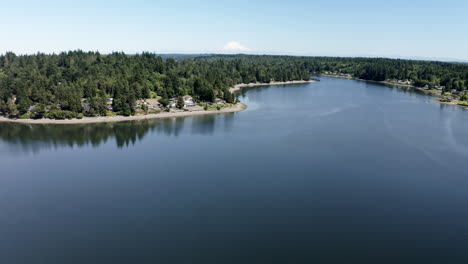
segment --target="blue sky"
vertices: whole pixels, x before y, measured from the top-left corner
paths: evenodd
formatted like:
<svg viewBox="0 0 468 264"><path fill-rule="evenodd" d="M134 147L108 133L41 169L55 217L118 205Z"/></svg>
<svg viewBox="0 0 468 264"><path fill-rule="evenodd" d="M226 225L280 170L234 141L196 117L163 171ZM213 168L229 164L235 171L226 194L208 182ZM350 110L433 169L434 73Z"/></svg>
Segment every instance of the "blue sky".
<svg viewBox="0 0 468 264"><path fill-rule="evenodd" d="M34 53L39 51L48 53L74 49L95 50L105 53L116 51L131 53L150 51L161 53L238 53L345 56L357 56L454 59L468 60L468 0L450 0L442 1L398 0L312 1L301 0L279 1L250 0L224 1L194 1L190 0L154 1L135 0L131 1L47 1L0 1L2 20L0 24L0 53L11 51L18 53Z"/></svg>

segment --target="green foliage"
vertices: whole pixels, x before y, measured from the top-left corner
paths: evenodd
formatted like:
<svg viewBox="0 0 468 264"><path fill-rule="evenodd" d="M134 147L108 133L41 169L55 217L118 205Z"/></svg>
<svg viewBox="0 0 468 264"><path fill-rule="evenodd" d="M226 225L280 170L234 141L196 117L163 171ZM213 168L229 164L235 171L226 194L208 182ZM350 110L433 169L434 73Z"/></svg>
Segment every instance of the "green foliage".
<svg viewBox="0 0 468 264"><path fill-rule="evenodd" d="M165 98L162 99L161 100L160 98L159 103L162 104L163 107L167 107L170 103L169 99Z"/></svg>
<svg viewBox="0 0 468 264"><path fill-rule="evenodd" d="M18 117L20 113L19 112L17 108L17 106L14 102L12 98L9 98L5 101L0 101L0 109L2 113L6 116L14 117Z"/></svg>
<svg viewBox="0 0 468 264"><path fill-rule="evenodd" d="M177 100L176 107L180 109L183 109L185 105L184 99L180 96L179 96Z"/></svg>
<svg viewBox="0 0 468 264"><path fill-rule="evenodd" d="M31 114L30 113L26 113L24 114L20 116L19 115L19 119L30 119L31 118Z"/></svg>
<svg viewBox="0 0 468 264"><path fill-rule="evenodd" d="M224 95L223 99L228 103L234 103L236 99L232 93L230 91L226 90L224 91Z"/></svg>
<svg viewBox="0 0 468 264"><path fill-rule="evenodd" d="M77 115L75 112L64 110L50 110L45 116L46 118L53 119L61 120L66 119L71 119L77 117Z"/></svg>
<svg viewBox="0 0 468 264"><path fill-rule="evenodd" d="M157 93L153 91L150 90L149 93L149 98L153 99L151 98L157 98Z"/></svg>
<svg viewBox="0 0 468 264"><path fill-rule="evenodd" d="M40 104L33 107L35 108L31 110L30 114L30 118L35 119L42 119L46 113L46 110L44 105Z"/></svg>
<svg viewBox="0 0 468 264"><path fill-rule="evenodd" d="M87 105L84 110L84 114L91 117L96 116L106 116L108 108L107 101L107 96L105 92L105 91L100 90L94 97L90 97L85 100L85 105Z"/></svg>
<svg viewBox="0 0 468 264"><path fill-rule="evenodd" d="M148 106L146 104L142 103L140 106L140 108L141 108L143 112L148 113Z"/></svg>

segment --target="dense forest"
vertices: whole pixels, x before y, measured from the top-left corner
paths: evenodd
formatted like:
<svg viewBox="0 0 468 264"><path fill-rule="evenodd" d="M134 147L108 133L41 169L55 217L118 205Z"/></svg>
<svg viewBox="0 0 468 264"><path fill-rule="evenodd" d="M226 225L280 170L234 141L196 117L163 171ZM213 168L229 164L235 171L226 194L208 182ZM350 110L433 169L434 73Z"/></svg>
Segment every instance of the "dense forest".
<svg viewBox="0 0 468 264"><path fill-rule="evenodd" d="M124 115L135 115L135 103L138 99L157 98L162 102L190 94L196 102L211 102L220 97L230 104L236 100L228 89L236 84L243 83L300 80L309 80L311 75L329 72L348 74L354 77L368 80L381 81L390 79L401 80L411 80L415 86L426 87L443 87L447 91L455 90L466 91L468 84L468 65L452 63L373 58L298 57L288 56L222 55L175 57L163 57L150 53L127 55L123 53L115 53L104 55L94 52L72 51L53 55L39 54L18 56L11 52L0 56L0 115L12 117L41 118L70 118L80 116L103 116L109 113L109 98L112 98L112 112Z"/></svg>

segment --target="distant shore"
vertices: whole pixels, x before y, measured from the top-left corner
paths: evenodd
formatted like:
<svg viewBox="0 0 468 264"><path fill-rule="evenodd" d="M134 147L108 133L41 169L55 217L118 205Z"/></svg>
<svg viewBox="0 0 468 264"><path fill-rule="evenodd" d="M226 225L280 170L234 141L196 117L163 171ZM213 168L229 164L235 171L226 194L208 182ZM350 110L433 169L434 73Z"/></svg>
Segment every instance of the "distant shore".
<svg viewBox="0 0 468 264"><path fill-rule="evenodd" d="M438 98L434 101L441 104L443 104L450 105L460 107L468 110L468 106L458 104L458 102L456 101L446 102L439 100L443 97L439 91L425 89L425 88L418 87L410 84L402 84L385 81L378 81L361 79L352 77L340 76L336 75L322 74L321 76L329 77L334 78L346 79L353 80L369 82L395 86L400 87L405 87L414 89L422 92L426 94Z"/></svg>
<svg viewBox="0 0 468 264"><path fill-rule="evenodd" d="M127 121L144 120L165 118L180 117L195 116L212 114L240 112L247 108L245 104L238 103L230 107L223 108L219 110L210 110L174 112L165 112L154 114L146 114L148 115L141 114L133 116L123 116L115 115L117 116L95 117L85 117L81 119L67 119L63 120L47 119L11 119L4 117L0 117L0 122L24 123L25 124L89 124L96 123L119 122Z"/></svg>
<svg viewBox="0 0 468 264"><path fill-rule="evenodd" d="M276 85L284 85L295 84L312 83L317 81L311 80L299 80L297 81L292 81L280 82L260 83L240 84L238 84L233 87L229 88L229 91L233 93L247 87L265 86Z"/></svg>

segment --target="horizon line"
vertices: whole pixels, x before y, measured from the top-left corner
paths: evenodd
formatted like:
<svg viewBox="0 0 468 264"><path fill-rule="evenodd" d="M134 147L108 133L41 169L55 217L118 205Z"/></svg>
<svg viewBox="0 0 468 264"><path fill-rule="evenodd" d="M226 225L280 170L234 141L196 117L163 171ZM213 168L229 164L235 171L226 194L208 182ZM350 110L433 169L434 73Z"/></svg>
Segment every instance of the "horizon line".
<svg viewBox="0 0 468 264"><path fill-rule="evenodd" d="M12 53L18 56L31 56L40 54L45 55L58 55L62 53L75 52L82 52L87 53L91 52L98 53L102 55L110 55L116 53L122 53L126 55L140 55L146 53L157 55L177 55L200 56L208 55L235 56L243 55L246 56L273 56L296 57L308 57L312 58L317 57L344 58L358 58L381 59L398 59L402 60L425 61L456 63L468 63L468 60L452 58L425 57L423 56L384 56L362 55L317 55L278 53L273 52L271 53L256 53L252 52L246 53L229 53L207 52L169 52L159 53L155 51L151 51L129 52L121 51L101 52L97 50L92 50L73 49L56 52L44 52L38 51L34 53L17 53L13 51L8 51L0 52L0 56L4 56L8 53Z"/></svg>

